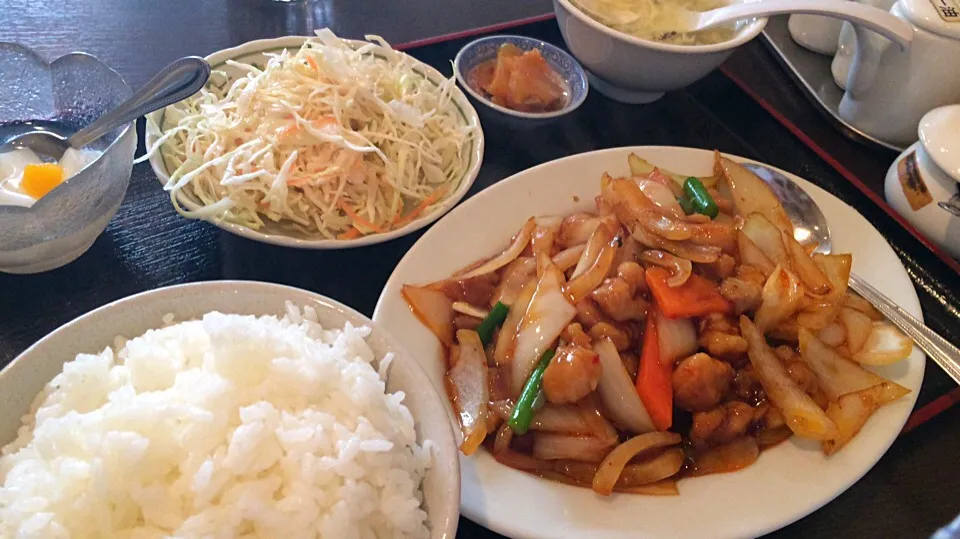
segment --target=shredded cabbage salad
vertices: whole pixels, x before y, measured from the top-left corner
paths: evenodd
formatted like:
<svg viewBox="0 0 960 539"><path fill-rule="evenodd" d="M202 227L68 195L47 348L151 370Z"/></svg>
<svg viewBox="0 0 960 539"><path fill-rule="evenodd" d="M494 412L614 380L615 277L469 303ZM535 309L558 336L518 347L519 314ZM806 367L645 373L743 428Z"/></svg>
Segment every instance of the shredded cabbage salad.
<svg viewBox="0 0 960 539"><path fill-rule="evenodd" d="M469 125L453 102L454 78L432 83L415 67L417 60L393 49L379 36L367 36L369 43L355 49L325 28L294 53L269 54L264 67L231 61L226 64L247 74L219 88L213 82L228 75L215 70L210 83L194 97L166 109L163 129L154 123L147 127L158 137L140 161L160 152L172 173L166 187L178 212L191 218L222 219L258 230L271 223L289 224L310 238L350 239L400 228L452 195L470 166L472 145L479 134L479 126ZM176 198L181 189L202 206L195 210L184 208Z"/></svg>

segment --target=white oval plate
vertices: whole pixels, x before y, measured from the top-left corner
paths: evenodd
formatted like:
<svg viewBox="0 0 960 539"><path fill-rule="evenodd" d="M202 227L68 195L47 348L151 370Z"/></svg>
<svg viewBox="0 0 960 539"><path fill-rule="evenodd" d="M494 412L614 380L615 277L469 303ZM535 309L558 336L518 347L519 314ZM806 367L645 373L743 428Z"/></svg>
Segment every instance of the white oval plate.
<svg viewBox="0 0 960 539"><path fill-rule="evenodd" d="M912 390L910 395L878 411L849 445L831 458L824 457L818 444L793 439L763 453L755 464L742 471L679 481L679 497L648 497L618 493L606 499L586 489L559 484L499 465L486 450L468 458L461 456L462 484L461 512L468 518L499 533L516 538L590 537L596 539L655 537L712 539L758 536L790 524L832 500L863 476L889 448L912 410L923 376L925 362L923 354L917 349L906 361L876 371ZM443 387L444 362L437 339L412 315L399 295L402 283L424 283L445 277L468 264L501 251L526 219L534 215L562 214L593 208L601 174L628 175L627 156L632 151L654 164L683 174L706 175L712 172L713 152L679 147L638 147L603 150L564 158L523 171L474 196L431 228L408 252L389 279L377 305L374 319L392 332L423 366L439 389ZM830 222L836 252L853 252L853 269L915 316L922 316L913 285L897 256L876 229L859 213L825 191L804 180L787 174L818 202Z"/></svg>
<svg viewBox="0 0 960 539"><path fill-rule="evenodd" d="M81 316L50 333L22 353L0 373L0 447L14 440L21 425L21 418L30 411L32 402L50 380L62 371L63 364L81 353L97 353L112 345L117 335L132 338L164 325L162 318L171 313L176 321L195 320L212 311L233 314L283 316L286 312L285 303L289 301L300 307L313 306L322 327L342 328L346 322L372 328L367 341L378 359L391 352L396 354L387 378L387 391L405 391L404 402L414 418L419 441L430 439L437 445L433 465L427 472L423 487L425 504L433 539L453 539L458 525L457 501L459 496L457 449L452 428L443 422L445 394L436 392L420 367L389 333L352 308L313 292L276 284L247 281L215 281L179 285L148 291L118 300Z"/></svg>
<svg viewBox="0 0 960 539"><path fill-rule="evenodd" d="M484 138L478 115L466 96L459 87L455 86L451 92L453 105L458 108L465 125L476 126L478 134L469 151L470 162L464 175L459 181L454 192L432 211L395 230L364 236L353 240L313 239L298 237L281 228L268 225L260 231L234 223L213 219L207 221L226 231L253 240L276 245L308 249L344 249L382 243L416 231L435 221L451 209L465 196L478 175L484 154ZM295 52L308 40L309 36L287 36L276 38L251 41L238 46L215 52L205 58L214 71L225 71L231 83L236 77L245 75L246 71L226 65L227 60L248 64L265 64L269 53L277 54L286 49ZM169 181L168 168L158 151L148 161L163 186ZM414 59L414 67L437 85L446 78L433 67ZM188 210L196 210L201 206L182 189L177 196L179 203ZM164 108L148 115L149 119L164 130ZM145 141L149 149L160 136L152 129L147 129ZM343 40L355 47L369 45L367 41ZM395 50L394 54L406 54Z"/></svg>

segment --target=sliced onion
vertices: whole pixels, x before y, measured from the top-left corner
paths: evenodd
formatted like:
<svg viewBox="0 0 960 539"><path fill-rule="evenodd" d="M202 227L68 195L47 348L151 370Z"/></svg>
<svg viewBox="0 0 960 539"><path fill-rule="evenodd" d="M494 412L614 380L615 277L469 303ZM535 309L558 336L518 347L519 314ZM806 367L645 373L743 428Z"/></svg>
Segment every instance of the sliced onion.
<svg viewBox="0 0 960 539"><path fill-rule="evenodd" d="M761 214L779 229L793 235L793 226L779 199L770 187L752 171L733 161L716 154L715 171L730 192L733 200L740 215L749 215L756 212Z"/></svg>
<svg viewBox="0 0 960 539"><path fill-rule="evenodd" d="M770 401L780 410L787 425L798 436L818 440L827 440L835 438L837 434L837 427L811 397L804 392L788 374L783 364L770 348L761 332L746 316L740 316L741 334L748 343L748 356Z"/></svg>
<svg viewBox="0 0 960 539"><path fill-rule="evenodd" d="M755 213L748 215L740 231L757 246L765 256L774 264L789 265L789 258L780 230L761 214Z"/></svg>
<svg viewBox="0 0 960 539"><path fill-rule="evenodd" d="M683 219L685 215L673 191L663 183L648 179L638 178L634 178L634 180L640 188L643 193L658 209L672 217L678 219Z"/></svg>
<svg viewBox="0 0 960 539"><path fill-rule="evenodd" d="M492 308L497 302L501 302L508 306L512 307L520 293L524 285L535 279L536 269L536 260L532 257L519 257L505 267L501 275L500 280L491 297L490 302Z"/></svg>
<svg viewBox="0 0 960 539"><path fill-rule="evenodd" d="M762 295L762 302L755 315L756 324L760 331L765 332L777 326L791 317L800 307L804 296L800 281L794 274L781 266L777 266L773 273L769 276L763 288Z"/></svg>
<svg viewBox="0 0 960 539"><path fill-rule="evenodd" d="M863 368L853 361L845 358L812 334L809 330L801 329L799 333L800 350L801 358L817 377L819 387L831 401L835 401L843 395L872 387L887 381L878 375Z"/></svg>
<svg viewBox="0 0 960 539"><path fill-rule="evenodd" d="M830 282L830 290L827 294L817 297L816 305L805 307L797 316L797 321L800 326L815 330L821 329L835 320L843 304L843 299L846 294L852 263L852 256L848 254L832 255L823 255L818 253L812 258Z"/></svg>
<svg viewBox="0 0 960 539"><path fill-rule="evenodd" d="M659 345L660 362L672 364L678 360L685 358L696 352L699 347L696 328L691 318L682 318L670 319L657 309L653 309L654 313Z"/></svg>
<svg viewBox="0 0 960 539"><path fill-rule="evenodd" d="M564 291L572 304L575 304L585 298L599 286L611 271L613 268L613 263L618 246L615 240L612 240L601 249L592 265L584 272L577 276L573 277L567 285Z"/></svg>
<svg viewBox="0 0 960 539"><path fill-rule="evenodd" d="M762 273L765 277L770 275L776 266L764 253L755 242L748 237L741 229L738 233L738 247L740 258L740 264L753 267Z"/></svg>
<svg viewBox="0 0 960 539"><path fill-rule="evenodd" d="M744 468L752 464L758 459L760 451L755 439L749 436L739 438L723 445L711 448L699 454L694 457L694 464L691 470L692 476L701 476L711 474L733 472Z"/></svg>
<svg viewBox="0 0 960 539"><path fill-rule="evenodd" d="M556 240L558 245L565 248L586 243L594 231L601 221L601 217L596 215L585 213L574 213L564 218L558 231Z"/></svg>
<svg viewBox="0 0 960 539"><path fill-rule="evenodd" d="M631 233L634 239L642 245L655 249L663 249L679 257L690 260L692 262L706 264L715 262L723 251L719 246L699 245L689 242L672 241L660 237L648 231L642 225L631 228Z"/></svg>
<svg viewBox="0 0 960 539"><path fill-rule="evenodd" d="M847 331L843 324L837 321L836 320L822 329L817 333L817 338L829 346L837 347L845 343L847 338Z"/></svg>
<svg viewBox="0 0 960 539"><path fill-rule="evenodd" d="M602 221L594 230L586 244L584 249L574 271L571 276L571 279L575 279L592 267L596 262L601 252L616 238L616 228Z"/></svg>
<svg viewBox="0 0 960 539"><path fill-rule="evenodd" d="M532 472L536 472L552 470L553 466L551 462L535 458L531 456L511 449L508 449L499 454L495 455L495 459L500 463L515 469Z"/></svg>
<svg viewBox="0 0 960 539"><path fill-rule="evenodd" d="M668 449L654 457L641 462L629 464L625 466L614 489L633 487L657 482L676 475L682 469L685 459L685 455L682 447Z"/></svg>
<svg viewBox="0 0 960 539"><path fill-rule="evenodd" d="M455 312L476 318L483 319L489 314L489 311L483 310L465 302L457 301L452 304L452 307Z"/></svg>
<svg viewBox="0 0 960 539"><path fill-rule="evenodd" d="M846 307L842 307L838 316L839 323L843 325L845 329L847 347L852 354L858 353L867 341L873 329L873 323L869 316L859 311Z"/></svg>
<svg viewBox="0 0 960 539"><path fill-rule="evenodd" d="M531 430L550 432L571 435L593 435L596 429L588 422L579 408L574 405L547 405L536 412L530 426Z"/></svg>
<svg viewBox="0 0 960 539"><path fill-rule="evenodd" d="M611 494L626 464L633 458L642 452L657 448L679 444L682 438L678 433L664 432L649 432L634 437L619 445L610 452L603 460L599 467L592 484L593 491L605 496Z"/></svg>
<svg viewBox="0 0 960 539"><path fill-rule="evenodd" d="M617 492L642 495L661 496L673 496L680 495L677 486L677 481L668 479L654 483L632 487L616 488Z"/></svg>
<svg viewBox="0 0 960 539"><path fill-rule="evenodd" d="M863 346L852 358L859 363L869 365L888 365L902 360L909 356L913 348L913 341L888 322L873 322L872 330Z"/></svg>
<svg viewBox="0 0 960 539"><path fill-rule="evenodd" d="M455 275L456 280L464 280L479 276L485 275L501 268L514 260L520 255L530 242L534 230L536 226L536 221L532 218L526 222L518 233L509 247L500 254L485 262L477 268L470 270L464 273Z"/></svg>
<svg viewBox="0 0 960 539"><path fill-rule="evenodd" d="M609 339L602 339L595 342L593 348L600 358L602 369L597 389L608 417L620 428L635 433L651 432L656 430L648 413L639 397L633 381L627 372L616 348Z"/></svg>
<svg viewBox="0 0 960 539"><path fill-rule="evenodd" d="M824 294L830 291L830 283L826 276L823 272L807 252L793 236L782 231L781 236L789 256L793 269L808 290L815 294Z"/></svg>
<svg viewBox="0 0 960 539"><path fill-rule="evenodd" d="M550 254L553 250L556 235L560 225L560 218L538 218L536 227L531 237L531 250L534 257L537 262L537 272L538 276L542 275L548 263L552 263Z"/></svg>
<svg viewBox="0 0 960 539"><path fill-rule="evenodd" d="M577 265L585 249L586 244L580 244L563 250L555 254L552 259L553 264L559 269L564 272Z"/></svg>
<svg viewBox="0 0 960 539"><path fill-rule="evenodd" d="M480 446L487 434L486 426L487 404L489 400L486 358L478 333L471 330L459 330L457 336L459 353L457 362L448 372L446 376L447 387L457 410L464 439L460 447L464 455L470 455Z"/></svg>
<svg viewBox="0 0 960 539"><path fill-rule="evenodd" d="M551 460L566 459L587 462L601 462L616 443L616 438L610 439L580 436L572 436L541 432L534 434L533 448L532 453L535 458L543 460Z"/></svg>
<svg viewBox="0 0 960 539"><path fill-rule="evenodd" d="M496 365L501 366L508 365L512 359L515 351L517 337L521 323L537 288L537 282L530 279L521 289L515 301L511 306L498 337L494 351L494 360Z"/></svg>
<svg viewBox="0 0 960 539"><path fill-rule="evenodd" d="M639 254L639 259L644 262L669 269L671 273L670 277L667 281L668 287L677 287L683 285L689 278L692 272L692 261L680 258L661 250L645 250Z"/></svg>
<svg viewBox="0 0 960 539"><path fill-rule="evenodd" d="M496 435L493 448L493 453L495 457L504 453L510 450L510 444L513 438L513 430L505 421L500 427Z"/></svg>
<svg viewBox="0 0 960 539"><path fill-rule="evenodd" d="M451 346L453 342L454 327L453 322L453 301L442 292L433 288L403 285L400 293L416 317L434 333L445 346Z"/></svg>
<svg viewBox="0 0 960 539"><path fill-rule="evenodd" d="M538 282L529 305L517 327L515 347L512 362L511 386L514 396L519 395L534 368L546 350L551 347L564 328L574 319L577 311L573 304L569 302L563 292L564 284L564 275L554 266L550 265Z"/></svg>

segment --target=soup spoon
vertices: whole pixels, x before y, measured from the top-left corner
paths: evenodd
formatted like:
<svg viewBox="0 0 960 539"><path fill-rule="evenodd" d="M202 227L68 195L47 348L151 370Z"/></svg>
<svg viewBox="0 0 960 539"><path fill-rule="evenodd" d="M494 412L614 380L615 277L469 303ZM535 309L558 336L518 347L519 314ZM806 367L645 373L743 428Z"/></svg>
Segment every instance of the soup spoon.
<svg viewBox="0 0 960 539"><path fill-rule="evenodd" d="M822 15L842 19L875 32L895 42L902 47L908 46L913 39L913 30L911 25L888 12L872 6L855 2L838 2L834 0L762 0L750 2L734 3L717 9L701 12L682 10L674 22L674 30L684 33L701 31L724 23L782 14L803 14Z"/></svg>
<svg viewBox="0 0 960 539"><path fill-rule="evenodd" d="M908 336L936 363L956 382L960 385L960 350L906 311L855 273L850 273L849 287L877 308L877 310ZM801 188L781 173L768 167L757 164L743 164L766 182L781 201L795 229L794 235L798 242L805 246L815 246L814 252L829 254L832 250L831 232L824 215L814 200Z"/></svg>
<svg viewBox="0 0 960 539"><path fill-rule="evenodd" d="M83 148L118 127L127 124L141 116L180 101L196 93L208 80L211 68L204 59L197 57L183 57L169 64L124 102L89 125L68 137L46 130L30 131L13 138L0 148L0 154L11 147L30 149L41 155L58 160L68 148Z"/></svg>

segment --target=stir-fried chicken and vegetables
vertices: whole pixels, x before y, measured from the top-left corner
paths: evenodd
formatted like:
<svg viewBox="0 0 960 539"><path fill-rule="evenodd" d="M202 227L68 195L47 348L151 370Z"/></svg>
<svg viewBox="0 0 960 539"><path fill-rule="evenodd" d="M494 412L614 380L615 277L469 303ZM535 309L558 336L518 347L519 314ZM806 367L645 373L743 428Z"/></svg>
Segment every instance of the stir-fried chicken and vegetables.
<svg viewBox="0 0 960 539"><path fill-rule="evenodd" d="M717 154L714 177L686 178L657 168L631 154L631 177L602 177L595 211L529 218L502 253L476 263L439 282L423 286L405 285L402 293L414 313L444 344L447 359L446 388L463 430L462 452L468 456L484 445L501 464L609 495L612 491L675 495L677 478L738 470L755 462L761 451L794 435L819 441L826 455L838 451L855 436L876 409L909 393L907 389L863 367L897 362L909 356L913 344L865 301L847 290L852 260L850 254L812 255L794 237L792 222L771 190L749 170Z"/></svg>

